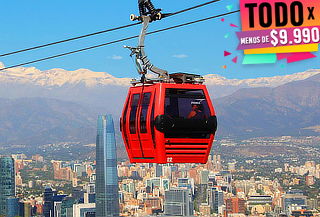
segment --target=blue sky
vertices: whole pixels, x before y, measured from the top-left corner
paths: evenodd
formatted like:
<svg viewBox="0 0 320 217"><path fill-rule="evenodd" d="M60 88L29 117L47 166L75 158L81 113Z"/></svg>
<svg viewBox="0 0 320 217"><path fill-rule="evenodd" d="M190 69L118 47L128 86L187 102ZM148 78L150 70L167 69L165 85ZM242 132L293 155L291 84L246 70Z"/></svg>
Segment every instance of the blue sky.
<svg viewBox="0 0 320 217"><path fill-rule="evenodd" d="M235 33L239 28L230 27L230 23L240 25L240 13L225 17L225 23L218 19L209 21L147 37L146 45L147 53L154 64L171 72L183 71L201 74L217 74L229 78L237 78L241 79L290 74L313 68L319 68L319 58L288 64L281 60L277 64L259 65L242 65L243 52L235 50L238 42ZM129 17L130 13L137 13L137 0L118 0L114 1L98 0L91 1L83 0L56 0L52 1L36 0L3 0L1 5L2 11L1 16L0 41L1 53L37 45L93 32L130 23ZM104 71L119 77L136 77L137 75L128 51L121 46L126 45L136 45L136 39L113 45L30 65L43 70L54 68L63 68L69 70L74 70L80 68L86 68L96 71ZM97 44L120 38L138 34L140 30L140 26L88 38L47 48L1 58L0 59L7 66ZM150 30L161 28L205 17L227 12L226 5L233 5L233 10L237 10L240 2L232 0L221 0L220 2L151 24ZM207 0L153 0L154 4L166 12L172 12L202 3ZM222 56L224 50L231 52L232 56L226 57ZM231 59L236 56L240 57L238 64L234 64ZM223 36L230 34L228 40ZM227 65L227 69L223 69L222 65Z"/></svg>

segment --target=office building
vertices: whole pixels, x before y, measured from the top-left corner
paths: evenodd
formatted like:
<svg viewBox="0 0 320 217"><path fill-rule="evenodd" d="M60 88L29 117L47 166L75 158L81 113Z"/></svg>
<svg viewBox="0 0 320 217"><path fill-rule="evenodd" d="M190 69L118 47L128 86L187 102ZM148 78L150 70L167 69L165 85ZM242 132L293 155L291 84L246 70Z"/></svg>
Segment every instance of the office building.
<svg viewBox="0 0 320 217"><path fill-rule="evenodd" d="M111 115L107 115L105 116L99 116L98 120L98 124L96 146L96 216L99 217L119 216L119 207L118 184L117 163L116 146L114 125L113 120Z"/></svg>
<svg viewBox="0 0 320 217"><path fill-rule="evenodd" d="M267 195L254 195L256 196L251 196L248 198L247 205L248 210L253 214L261 214L267 213L271 211L271 208L273 199L271 196ZM262 207L263 209L260 208Z"/></svg>
<svg viewBox="0 0 320 217"><path fill-rule="evenodd" d="M170 189L170 180L168 179L162 179L161 183L161 187L163 191L166 191Z"/></svg>
<svg viewBox="0 0 320 217"><path fill-rule="evenodd" d="M44 198L43 213L44 217L49 217L53 216L53 196L57 193L51 189L53 188L48 187L46 188L45 189L44 194Z"/></svg>
<svg viewBox="0 0 320 217"><path fill-rule="evenodd" d="M86 192L84 194L84 203L93 203L97 202L95 200L95 183L91 183L87 184L86 188Z"/></svg>
<svg viewBox="0 0 320 217"><path fill-rule="evenodd" d="M192 216L194 208L193 207L192 194L191 196L190 190L186 189L182 189L176 188L165 192L164 209L164 213L165 215L174 216Z"/></svg>
<svg viewBox="0 0 320 217"><path fill-rule="evenodd" d="M208 184L209 175L209 171L207 170L203 170L201 171L200 172L200 184Z"/></svg>
<svg viewBox="0 0 320 217"><path fill-rule="evenodd" d="M94 214L96 211L95 205L94 203L91 203L87 204L74 204L73 207L73 217L89 217L94 216Z"/></svg>
<svg viewBox="0 0 320 217"><path fill-rule="evenodd" d="M291 190L284 195L282 199L283 199L283 210L288 214L295 210L304 209L307 207L307 196L303 195L303 192L302 192L298 190Z"/></svg>
<svg viewBox="0 0 320 217"><path fill-rule="evenodd" d="M19 216L19 198L12 197L8 197L10 198L7 198L6 216L9 217L14 217Z"/></svg>
<svg viewBox="0 0 320 217"><path fill-rule="evenodd" d="M70 197L66 197L62 200L61 207L61 217L73 217L73 205L77 202L75 198L68 196Z"/></svg>
<svg viewBox="0 0 320 217"><path fill-rule="evenodd" d="M30 203L21 201L19 203L19 212L18 216L26 217L30 217L35 215L35 213L33 209L33 208Z"/></svg>
<svg viewBox="0 0 320 217"><path fill-rule="evenodd" d="M15 174L14 163L14 159L10 157L0 157L0 216L2 215L6 215L7 211L7 199L13 197L15 197Z"/></svg>
<svg viewBox="0 0 320 217"><path fill-rule="evenodd" d="M187 178L178 178L178 188L185 188L189 189L192 193L193 196L194 193L194 183L193 179Z"/></svg>
<svg viewBox="0 0 320 217"><path fill-rule="evenodd" d="M309 175L305 177L306 181L306 185L309 186L316 184L315 183L315 177L313 176Z"/></svg>
<svg viewBox="0 0 320 217"><path fill-rule="evenodd" d="M156 177L154 178L149 179L151 180L147 180L147 186L151 187L151 190L160 188L161 184L161 178Z"/></svg>
<svg viewBox="0 0 320 217"><path fill-rule="evenodd" d="M245 203L246 201L244 199L238 198L228 198L226 201L226 211L227 215L230 214L238 214L240 213L245 214L246 210Z"/></svg>
<svg viewBox="0 0 320 217"><path fill-rule="evenodd" d="M163 175L163 165L159 164L156 164L155 169L155 177L162 177Z"/></svg>
<svg viewBox="0 0 320 217"><path fill-rule="evenodd" d="M220 211L221 213L221 209L224 204L224 197L223 192L220 188L216 187L215 187L208 189L208 201L211 208L211 213L222 214L218 212Z"/></svg>
<svg viewBox="0 0 320 217"><path fill-rule="evenodd" d="M46 187L44 193L44 198L43 213L44 217L50 217L57 216L55 215L61 216L61 208L63 199L68 195L60 195L50 187Z"/></svg>
<svg viewBox="0 0 320 217"><path fill-rule="evenodd" d="M61 208L62 204L62 201L54 201L54 207L53 205L54 209L54 217L61 217L61 210L62 206Z"/></svg>

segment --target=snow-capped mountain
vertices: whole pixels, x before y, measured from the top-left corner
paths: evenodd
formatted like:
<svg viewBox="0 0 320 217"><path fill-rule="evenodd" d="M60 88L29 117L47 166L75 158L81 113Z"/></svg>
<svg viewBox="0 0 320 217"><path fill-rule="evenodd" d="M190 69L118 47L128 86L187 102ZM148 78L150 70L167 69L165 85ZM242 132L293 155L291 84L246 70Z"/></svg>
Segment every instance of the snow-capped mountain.
<svg viewBox="0 0 320 217"><path fill-rule="evenodd" d="M280 76L268 77L264 77L252 79L242 79L244 80L236 79L228 79L218 75L212 74L211 74L204 76L207 85L217 85L226 86L224 85L233 86L238 86L259 87L274 87L278 86L294 81L298 81L306 79L320 73L320 69L312 69L304 72L297 73L289 75Z"/></svg>
<svg viewBox="0 0 320 217"><path fill-rule="evenodd" d="M38 88L38 92L41 97L30 97L30 89L24 88L25 94L29 97L17 98L0 98L0 145L16 144L33 145L66 142L79 142L83 144L94 144L96 132L96 119L99 114L113 114L118 136L120 135L118 121L125 98L127 88L118 86L107 86L96 88L77 88L65 86L64 87L54 88L46 92L49 88ZM320 74L301 81L296 81L275 87L243 88L230 95L213 101L219 122L216 139L226 136L236 138L263 136L308 136L319 135L318 131L320 118ZM15 90L4 87L2 91L0 86L0 93L7 93ZM120 139L118 144L123 143ZM120 145L122 151L124 146Z"/></svg>
<svg viewBox="0 0 320 217"><path fill-rule="evenodd" d="M69 71L62 69L54 69L43 71L33 67L19 67L6 70L0 72L0 83L12 83L29 84L47 87L60 87L66 85L75 85L82 84L88 87L92 87L109 85L128 86L130 82L131 78L117 78L105 72L96 72L86 69L80 69L73 71ZM251 87L275 87L293 81L303 80L319 73L320 73L320 69L313 69L307 71L285 76L265 77L253 79L246 79L242 80L238 79L228 79L219 75L211 74L204 76L207 85L218 86L228 86ZM4 66L1 62L0 67L3 68Z"/></svg>
<svg viewBox="0 0 320 217"><path fill-rule="evenodd" d="M55 86L72 85L83 84L88 87L103 85L111 85L128 86L131 79L127 78L117 78L107 73L103 72L94 72L90 70L86 69L80 69L73 71L69 71L62 69L53 69L42 71L33 67L27 67L29 68L21 67L10 69L0 72L0 82L9 83L19 83L28 84L28 83L41 86L46 86L51 87Z"/></svg>

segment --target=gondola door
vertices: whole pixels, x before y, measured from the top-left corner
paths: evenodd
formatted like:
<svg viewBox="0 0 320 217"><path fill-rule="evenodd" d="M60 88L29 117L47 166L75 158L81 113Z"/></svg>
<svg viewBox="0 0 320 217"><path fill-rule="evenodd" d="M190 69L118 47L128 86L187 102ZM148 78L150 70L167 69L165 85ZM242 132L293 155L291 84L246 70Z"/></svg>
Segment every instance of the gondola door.
<svg viewBox="0 0 320 217"><path fill-rule="evenodd" d="M130 144L131 157L135 159L141 159L143 158L143 154L141 144L139 140L139 138L137 126L137 119L139 111L139 106L141 98L141 94L139 90L139 88L132 88L130 91L130 98L128 110L127 115L127 123L128 140Z"/></svg>
<svg viewBox="0 0 320 217"><path fill-rule="evenodd" d="M140 100L137 125L138 135L142 150L143 159L148 160L154 160L156 151L155 149L153 135L154 133L151 126L153 125L153 119L154 99L155 94L154 93L154 86L145 86L141 95L141 100Z"/></svg>

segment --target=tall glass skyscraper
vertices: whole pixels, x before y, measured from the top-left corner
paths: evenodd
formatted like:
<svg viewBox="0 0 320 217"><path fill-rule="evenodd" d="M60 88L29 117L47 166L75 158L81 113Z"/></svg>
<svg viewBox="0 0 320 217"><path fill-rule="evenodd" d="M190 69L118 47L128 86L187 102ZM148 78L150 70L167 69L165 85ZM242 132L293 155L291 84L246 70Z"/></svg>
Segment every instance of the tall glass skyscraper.
<svg viewBox="0 0 320 217"><path fill-rule="evenodd" d="M118 184L117 161L116 148L115 133L113 120L111 115L107 115L105 116L99 116L98 120L98 124L96 146L96 217L112 217L119 216L119 207Z"/></svg>
<svg viewBox="0 0 320 217"><path fill-rule="evenodd" d="M15 174L14 163L14 159L10 157L0 157L0 217L1 215L5 216L7 213L6 214L7 208L7 199L15 196Z"/></svg>

